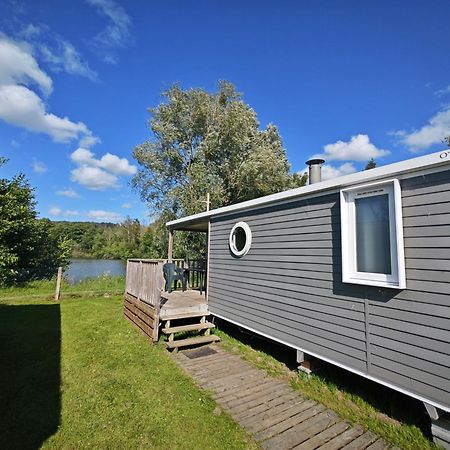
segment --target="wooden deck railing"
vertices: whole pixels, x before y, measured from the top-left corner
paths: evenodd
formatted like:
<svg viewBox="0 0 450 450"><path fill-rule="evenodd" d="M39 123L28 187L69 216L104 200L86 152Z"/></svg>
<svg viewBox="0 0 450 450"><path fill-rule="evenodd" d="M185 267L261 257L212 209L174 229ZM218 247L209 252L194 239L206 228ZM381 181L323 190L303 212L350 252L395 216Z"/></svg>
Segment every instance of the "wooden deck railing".
<svg viewBox="0 0 450 450"><path fill-rule="evenodd" d="M159 320L161 301L161 294L164 284L163 271L162 269L167 260L159 259L129 259L127 263L124 299L124 316L154 343L158 340ZM189 261L189 283L191 288L204 288L204 273L203 266L200 262ZM171 261L181 268L187 268L185 261L181 259L175 259Z"/></svg>
<svg viewBox="0 0 450 450"><path fill-rule="evenodd" d="M163 260L137 259L128 259L127 265L125 291L124 312L127 319L132 323L153 342L158 341L159 315L161 299L161 291L163 284L163 278L162 267L165 261Z"/></svg>

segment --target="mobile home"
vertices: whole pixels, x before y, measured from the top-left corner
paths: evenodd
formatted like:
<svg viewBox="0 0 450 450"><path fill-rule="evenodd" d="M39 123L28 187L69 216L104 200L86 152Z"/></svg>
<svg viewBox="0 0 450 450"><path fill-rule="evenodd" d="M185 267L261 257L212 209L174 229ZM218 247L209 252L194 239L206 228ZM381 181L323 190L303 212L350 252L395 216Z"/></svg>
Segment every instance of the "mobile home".
<svg viewBox="0 0 450 450"><path fill-rule="evenodd" d="M208 233L207 299L209 311L216 316L297 350L299 355L311 355L407 394L424 402L433 420L450 410L450 150L440 152L361 172L186 217L166 223L170 231L183 230ZM312 161L313 177L319 168Z"/></svg>

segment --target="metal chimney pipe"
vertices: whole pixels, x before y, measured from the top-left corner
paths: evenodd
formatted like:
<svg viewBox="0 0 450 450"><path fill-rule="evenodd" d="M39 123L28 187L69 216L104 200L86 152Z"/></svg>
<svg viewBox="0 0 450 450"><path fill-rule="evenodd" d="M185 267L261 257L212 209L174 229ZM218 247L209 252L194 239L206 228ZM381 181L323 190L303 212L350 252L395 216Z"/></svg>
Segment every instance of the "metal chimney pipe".
<svg viewBox="0 0 450 450"><path fill-rule="evenodd" d="M323 159L319 158L314 158L309 160L305 163L309 166L309 184L312 184L317 183L321 181L321 165L325 162Z"/></svg>

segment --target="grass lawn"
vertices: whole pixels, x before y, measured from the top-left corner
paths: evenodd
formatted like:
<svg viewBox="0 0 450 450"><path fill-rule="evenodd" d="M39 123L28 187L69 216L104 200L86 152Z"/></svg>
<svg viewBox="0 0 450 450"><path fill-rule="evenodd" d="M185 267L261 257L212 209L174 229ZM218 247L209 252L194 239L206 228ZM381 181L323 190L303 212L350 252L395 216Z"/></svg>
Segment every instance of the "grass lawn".
<svg viewBox="0 0 450 450"><path fill-rule="evenodd" d="M93 296L101 294L120 294L124 292L125 281L125 277L102 276L95 278L87 278L75 284L70 284L64 278L61 287L61 299L68 298ZM56 279L50 280L42 280L29 282L20 287L0 288L0 299L28 299L32 298L41 299L52 299L55 293Z"/></svg>
<svg viewBox="0 0 450 450"><path fill-rule="evenodd" d="M253 440L225 414L214 415L215 404L207 394L197 389L193 383L173 362L161 345L151 346L122 316L123 298L115 293L124 291L124 278L102 277L73 285L63 284L61 303L51 302L55 281L34 282L23 287L0 290L0 413L3 422L0 428L0 448L106 448L211 449L258 448ZM284 363L278 347L274 344L237 334L229 325L217 333L222 339L222 345L274 376L286 380L304 396L321 403L352 423L358 423L378 434L392 444L404 449L436 449L429 437L429 421L420 402L331 365L325 365L322 370L308 379ZM293 354L285 358L294 361Z"/></svg>
<svg viewBox="0 0 450 450"><path fill-rule="evenodd" d="M214 415L215 404L207 394L197 389L191 380L179 369L160 345L150 346L144 338L122 318L122 296L107 298L73 299L63 300L60 304L41 299L21 300L0 300L0 416L2 420L0 431L0 448L10 449L63 448L253 449L257 447L252 439L224 413ZM0 296L7 297L3 291Z"/></svg>

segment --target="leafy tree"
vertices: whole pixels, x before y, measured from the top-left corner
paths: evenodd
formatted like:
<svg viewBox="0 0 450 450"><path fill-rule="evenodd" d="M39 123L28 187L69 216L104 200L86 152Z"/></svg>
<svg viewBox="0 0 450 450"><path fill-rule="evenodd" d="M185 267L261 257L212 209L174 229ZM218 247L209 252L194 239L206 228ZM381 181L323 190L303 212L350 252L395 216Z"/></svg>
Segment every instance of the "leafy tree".
<svg viewBox="0 0 450 450"><path fill-rule="evenodd" d="M366 165L364 169L365 170L369 170L377 167L375 166L377 165L375 160L373 159L375 158L371 158Z"/></svg>
<svg viewBox="0 0 450 450"><path fill-rule="evenodd" d="M163 100L161 104L149 110L151 117L150 121L151 139L134 148L134 156L141 167L131 184L140 192L141 197L154 210L167 220L204 211L206 194L210 194L211 209L285 190L305 184L305 177L290 175L290 168L277 127L271 124L261 131L255 111L243 101L242 97L231 83L222 80L216 93L209 93L202 89L182 90L178 84L163 92ZM175 242L174 255L184 257L190 252L198 256L204 253L204 236L179 233ZM152 253L160 257L166 254L166 240L154 233L167 233L158 220L154 227L144 235L144 242L151 242Z"/></svg>
<svg viewBox="0 0 450 450"><path fill-rule="evenodd" d="M201 89L182 90L177 84L163 93L163 102L158 106L149 110L151 114L150 126L152 138L135 148L134 155L141 168L131 182L147 203L157 211L167 211L175 217L200 212L205 208L202 202L209 191L212 208L230 204L281 191L294 186L293 178L289 171L289 165L277 128L270 123L265 130L260 130L256 114L243 100L232 84L222 81L216 93L209 93Z"/></svg>
<svg viewBox="0 0 450 450"><path fill-rule="evenodd" d="M0 179L0 285L4 286L27 281L34 279L48 278L54 275L58 266L67 266L70 256L70 245L68 240L60 238L55 232L50 221L46 219L37 219L36 204L33 191L24 175L20 174L10 179Z"/></svg>

